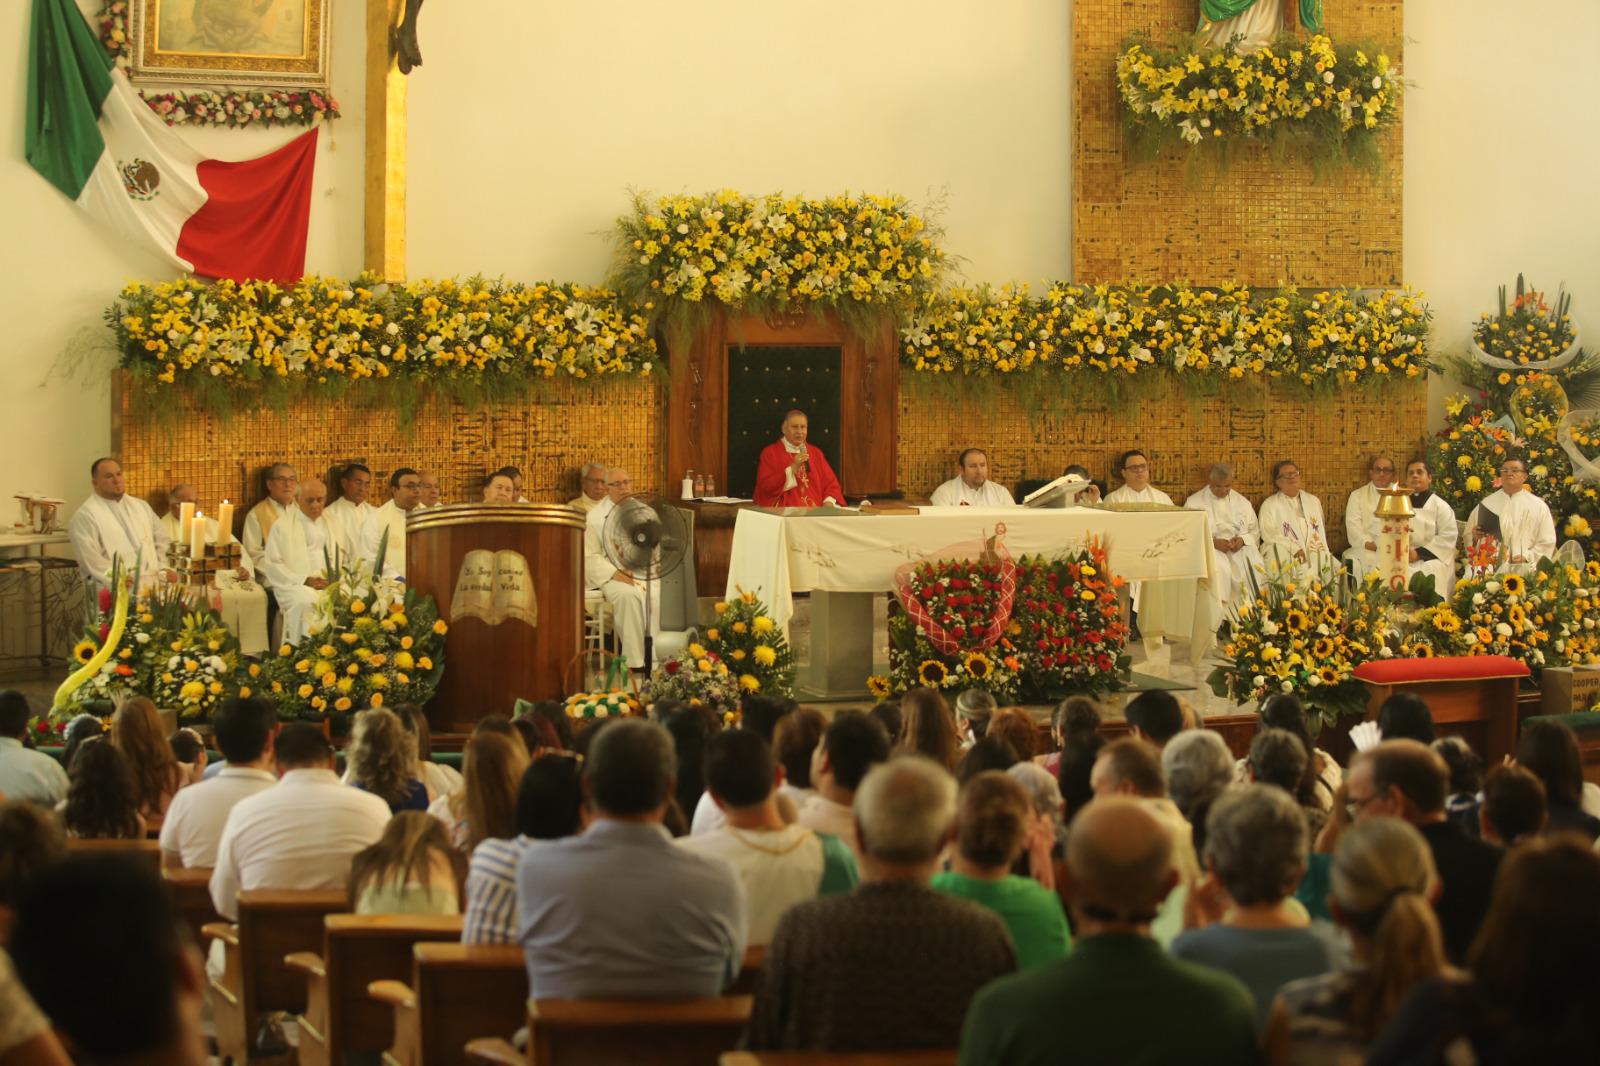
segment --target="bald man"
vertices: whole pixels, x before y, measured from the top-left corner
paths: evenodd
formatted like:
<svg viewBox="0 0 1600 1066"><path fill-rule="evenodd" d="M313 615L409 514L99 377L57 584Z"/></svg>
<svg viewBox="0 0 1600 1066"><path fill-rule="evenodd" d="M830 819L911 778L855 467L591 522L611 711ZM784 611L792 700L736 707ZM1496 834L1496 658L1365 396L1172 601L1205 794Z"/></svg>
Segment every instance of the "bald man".
<svg viewBox="0 0 1600 1066"><path fill-rule="evenodd" d="M1097 797L1074 822L1068 844L1066 893L1077 934L1070 956L991 983L974 1000L963 1029L959 1061L964 1066L1044 1066L1062 1061L1064 1048L1075 1062L1260 1062L1251 995L1236 977L1170 957L1150 935L1150 924L1176 883L1170 834L1138 799L1122 796Z"/></svg>
<svg viewBox="0 0 1600 1066"><path fill-rule="evenodd" d="M603 539L605 524L618 504L633 494L631 477L624 468L609 468L605 476L607 496L586 515L584 569L587 587L599 591L604 602L613 612L615 630L621 641L623 654L631 670L642 670L644 665L645 605L644 583L642 575L617 568L606 555ZM658 635L660 628L660 583L652 582L650 586L650 630L652 636Z"/></svg>
<svg viewBox="0 0 1600 1066"><path fill-rule="evenodd" d="M298 482L297 506L286 510L272 525L261 566L264 583L273 591L283 618L283 640L294 645L304 637L307 622L328 583L326 576L327 556L325 552L333 542L324 514L327 490L323 481L312 479Z"/></svg>
<svg viewBox="0 0 1600 1066"><path fill-rule="evenodd" d="M782 423L782 437L761 451L753 500L759 507L812 507L844 503L844 494L835 474L821 450L808 443L809 421L804 411L790 410Z"/></svg>

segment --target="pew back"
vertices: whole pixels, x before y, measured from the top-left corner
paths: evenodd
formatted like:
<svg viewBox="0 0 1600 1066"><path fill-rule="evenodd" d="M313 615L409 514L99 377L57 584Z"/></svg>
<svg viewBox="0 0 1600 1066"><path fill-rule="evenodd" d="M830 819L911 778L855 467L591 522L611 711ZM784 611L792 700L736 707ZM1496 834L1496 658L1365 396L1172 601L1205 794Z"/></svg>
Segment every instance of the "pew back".
<svg viewBox="0 0 1600 1066"><path fill-rule="evenodd" d="M647 1061L658 1066L693 1066L714 1062L721 1054L736 1047L751 1011L752 999L748 994L680 1001L620 1000L535 1000L528 1005L529 1061L540 1066L630 1066Z"/></svg>

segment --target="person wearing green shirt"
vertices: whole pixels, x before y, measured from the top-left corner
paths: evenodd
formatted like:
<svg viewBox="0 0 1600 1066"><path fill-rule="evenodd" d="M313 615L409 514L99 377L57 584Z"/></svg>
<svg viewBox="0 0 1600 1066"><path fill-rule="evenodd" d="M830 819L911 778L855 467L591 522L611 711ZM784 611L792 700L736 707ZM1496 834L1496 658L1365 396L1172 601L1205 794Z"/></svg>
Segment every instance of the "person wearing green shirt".
<svg viewBox="0 0 1600 1066"><path fill-rule="evenodd" d="M988 983L974 999L965 1019L959 1054L960 1066L1052 1066L1063 1061L1132 1064L1196 1063L1252 1064L1261 1062L1250 992L1237 978L1170 957L1150 935L1150 925L1161 902L1175 885L1171 836L1139 800L1114 795L1094 800L1075 821L1068 843L1066 891L1078 937L1069 956Z"/></svg>
<svg viewBox="0 0 1600 1066"><path fill-rule="evenodd" d="M1020 971L1067 955L1071 937L1059 899L1035 880L1009 873L1023 849L1034 810L1026 793L1014 779L999 771L986 771L971 778L961 790L957 820L957 850L950 870L935 875L931 883L936 890L963 897L995 912L1006 924L1015 948Z"/></svg>

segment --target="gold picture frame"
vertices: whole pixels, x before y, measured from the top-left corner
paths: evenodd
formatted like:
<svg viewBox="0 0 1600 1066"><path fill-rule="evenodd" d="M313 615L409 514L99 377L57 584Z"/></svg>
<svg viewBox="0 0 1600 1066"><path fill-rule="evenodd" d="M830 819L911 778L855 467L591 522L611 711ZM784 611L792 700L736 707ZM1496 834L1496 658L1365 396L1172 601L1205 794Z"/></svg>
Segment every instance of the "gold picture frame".
<svg viewBox="0 0 1600 1066"><path fill-rule="evenodd" d="M328 90L330 82L329 0L129 0L130 80L136 83L200 83Z"/></svg>

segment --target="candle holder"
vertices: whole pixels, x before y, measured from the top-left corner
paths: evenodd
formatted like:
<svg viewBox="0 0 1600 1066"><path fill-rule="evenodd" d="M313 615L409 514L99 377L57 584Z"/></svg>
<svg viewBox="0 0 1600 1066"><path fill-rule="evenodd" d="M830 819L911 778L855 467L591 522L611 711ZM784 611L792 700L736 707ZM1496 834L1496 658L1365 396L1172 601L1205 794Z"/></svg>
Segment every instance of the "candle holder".
<svg viewBox="0 0 1600 1066"><path fill-rule="evenodd" d="M209 544L204 547L204 555L199 558L192 557L192 546L175 541L168 547L167 558L169 568L178 574L181 583L201 587L211 584L217 574L238 569L241 559L241 546L236 540L224 545Z"/></svg>

